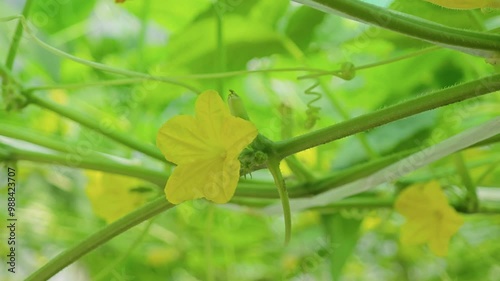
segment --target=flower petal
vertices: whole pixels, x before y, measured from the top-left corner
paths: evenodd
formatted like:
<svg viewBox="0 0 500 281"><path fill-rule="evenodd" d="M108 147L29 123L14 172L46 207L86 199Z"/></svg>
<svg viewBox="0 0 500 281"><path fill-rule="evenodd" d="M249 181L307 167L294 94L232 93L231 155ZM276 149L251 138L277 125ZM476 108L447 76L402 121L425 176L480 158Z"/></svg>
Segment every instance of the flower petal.
<svg viewBox="0 0 500 281"><path fill-rule="evenodd" d="M400 239L402 244L407 245L418 245L427 242L435 231L433 223L431 219L427 220L423 220L409 221L404 224L401 229L401 234Z"/></svg>
<svg viewBox="0 0 500 281"><path fill-rule="evenodd" d="M207 90L199 95L196 102L195 109L196 113L195 116L197 123L205 138L210 141L214 141L217 145L217 141L227 137L221 133L223 124L226 117L231 116L228 108L223 101L217 92L212 90Z"/></svg>
<svg viewBox="0 0 500 281"><path fill-rule="evenodd" d="M237 160L224 161L223 159L217 159L212 161L203 161L187 164L177 166L174 170L166 185L165 190L166 197L168 201L174 204L178 204L187 200L195 199L204 197L216 203L226 203L231 199L235 191L239 177L240 162Z"/></svg>
<svg viewBox="0 0 500 281"><path fill-rule="evenodd" d="M435 228L435 233L430 237L429 242L429 247L433 253L439 256L446 256L448 249L449 242L451 238L458 230L463 223L462 217L458 215L454 209L448 206L448 209L446 213L444 213L443 218L439 220L439 224Z"/></svg>
<svg viewBox="0 0 500 281"><path fill-rule="evenodd" d="M425 216L432 216L432 210L428 207L429 199L423 191L423 186L419 185L415 186L411 186L402 191L398 197L395 203L395 209L401 214L410 220L414 218L419 218Z"/></svg>
<svg viewBox="0 0 500 281"><path fill-rule="evenodd" d="M103 218L107 223L111 223L144 204L150 196L148 193L134 192L133 189L148 184L135 178L125 176L93 171L86 171L89 181L86 187L85 192L91 203L94 213L99 217Z"/></svg>
<svg viewBox="0 0 500 281"><path fill-rule="evenodd" d="M179 165L185 163L195 162L196 161L210 159L213 155L213 151L204 140L199 128L194 117L186 115L179 115L181 116L176 116L166 122L159 130L157 137L157 145L166 159Z"/></svg>
<svg viewBox="0 0 500 281"><path fill-rule="evenodd" d="M228 159L232 159L237 158L243 149L247 146L254 140L258 133L257 129L254 124L246 120L233 116L229 116L224 119L224 123L221 134L225 137L220 140L222 142L223 146L226 151Z"/></svg>
<svg viewBox="0 0 500 281"><path fill-rule="evenodd" d="M444 206L448 207L449 206L447 197L440 186L439 182L437 181L432 181L424 185L422 192L428 199L427 206L427 208L433 208L440 209L444 207Z"/></svg>

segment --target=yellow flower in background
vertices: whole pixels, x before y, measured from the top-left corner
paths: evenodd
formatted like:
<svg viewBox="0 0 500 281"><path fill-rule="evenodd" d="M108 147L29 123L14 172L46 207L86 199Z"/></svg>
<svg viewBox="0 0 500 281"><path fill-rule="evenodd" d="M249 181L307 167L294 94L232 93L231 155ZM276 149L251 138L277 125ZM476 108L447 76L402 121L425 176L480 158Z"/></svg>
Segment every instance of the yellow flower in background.
<svg viewBox="0 0 500 281"><path fill-rule="evenodd" d="M470 9L487 8L500 8L500 0L427 0L425 1L430 2L443 7L453 9L459 9L466 10Z"/></svg>
<svg viewBox="0 0 500 281"><path fill-rule="evenodd" d="M87 171L88 181L85 191L91 203L94 213L99 217L110 223L118 219L144 204L150 196L151 192L145 192L150 184L135 178L119 175L111 174L95 171Z"/></svg>
<svg viewBox="0 0 500 281"><path fill-rule="evenodd" d="M234 194L240 175L240 163L238 158L243 149L252 142L257 135L257 129L251 122L237 117L232 116L217 92L210 90L202 93L197 99L195 107L195 116L182 115L174 117L166 122L160 129L157 136L157 145L166 159L178 165L168 180L165 189L166 199L173 204L178 204L184 201L203 197L217 203L227 203Z"/></svg>
<svg viewBox="0 0 500 281"><path fill-rule="evenodd" d="M439 256L445 256L448 251L448 245L451 238L458 230L463 223L463 219L448 203L447 199L438 182L433 181L426 184L414 185L409 187L401 192L395 203L395 209L407 219L407 222L402 226L400 239L402 244L409 245L417 245L427 243L433 253Z"/></svg>

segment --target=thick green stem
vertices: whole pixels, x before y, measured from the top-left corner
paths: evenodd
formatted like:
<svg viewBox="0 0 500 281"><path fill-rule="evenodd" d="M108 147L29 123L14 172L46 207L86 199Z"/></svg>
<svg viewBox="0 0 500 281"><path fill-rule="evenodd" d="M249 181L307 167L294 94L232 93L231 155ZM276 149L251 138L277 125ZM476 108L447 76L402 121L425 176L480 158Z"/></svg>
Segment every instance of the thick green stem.
<svg viewBox="0 0 500 281"><path fill-rule="evenodd" d="M163 187L169 175L165 172L148 169L140 167L113 162L89 156L69 153L64 154L62 153L36 152L6 147L1 151L5 151L5 155L3 157L0 153L0 160L6 159L9 160L24 160L61 166L65 166L69 167L96 170L134 177L148 181L157 185Z"/></svg>
<svg viewBox="0 0 500 281"><path fill-rule="evenodd" d="M284 179L281 172L279 167L280 163L280 159L272 158L268 162L268 168L272 175L280 197L282 204L284 218L285 228L285 245L288 245L291 235L291 213L288 195Z"/></svg>
<svg viewBox="0 0 500 281"><path fill-rule="evenodd" d="M86 154L83 156L99 157L102 159L109 160L109 158L90 149L83 151L86 153L78 152L77 149L84 150L78 147L78 143L69 143L53 139L44 135L39 132L33 131L29 129L18 126L13 126L9 124L4 123L0 121L0 136L3 136L32 143L37 145L57 151L67 153L82 154Z"/></svg>
<svg viewBox="0 0 500 281"><path fill-rule="evenodd" d="M136 239L132 242L128 248L123 254L108 265L103 269L94 277L91 279L96 281L103 280L115 267L121 263L126 260L126 259L140 244L147 236L152 226L154 221L157 217L154 217L148 221L147 224Z"/></svg>
<svg viewBox="0 0 500 281"><path fill-rule="evenodd" d="M377 26L437 44L446 47L487 57L491 56L500 50L500 35L471 31L449 27L413 16L397 12L364 2L356 0L295 0L295 1L329 13L336 14L365 23Z"/></svg>
<svg viewBox="0 0 500 281"><path fill-rule="evenodd" d="M7 56L5 64L8 69L12 69L15 58L23 32L23 24L20 20L17 25ZM34 0L27 0L25 4L23 9L22 16L27 19L29 13L31 9L31 7L34 2Z"/></svg>
<svg viewBox="0 0 500 281"><path fill-rule="evenodd" d="M429 110L489 93L500 90L500 75L497 74L470 82L424 95L386 108L372 113L357 117L347 121L290 139L275 143L275 148L278 155L282 158L295 153L351 135L367 130Z"/></svg>
<svg viewBox="0 0 500 281"><path fill-rule="evenodd" d="M97 122L91 117L78 112L73 109L60 105L29 92L24 92L24 95L27 97L28 101L39 106L49 110L74 121L84 126L108 137L111 139L123 144L138 151L164 162L168 162L158 149L156 147L147 144L132 137L131 135L119 132L113 129L110 124L106 123L105 121Z"/></svg>
<svg viewBox="0 0 500 281"><path fill-rule="evenodd" d="M99 246L105 243L116 236L146 220L155 216L175 206L170 203L162 196L139 208L127 215L90 236L83 241L71 248L61 253L28 277L25 281L34 281L47 280L64 268Z"/></svg>

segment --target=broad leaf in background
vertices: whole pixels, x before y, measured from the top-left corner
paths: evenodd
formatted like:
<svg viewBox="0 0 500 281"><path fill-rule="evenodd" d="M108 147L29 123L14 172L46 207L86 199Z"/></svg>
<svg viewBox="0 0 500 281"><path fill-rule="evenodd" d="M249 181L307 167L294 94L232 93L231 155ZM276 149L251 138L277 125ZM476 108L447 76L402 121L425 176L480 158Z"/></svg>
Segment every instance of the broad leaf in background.
<svg viewBox="0 0 500 281"><path fill-rule="evenodd" d="M283 52L293 52L285 45L281 36L270 27L259 22L252 22L247 18L236 15L228 15L224 17L224 36L225 46L227 51L226 56L232 59L228 61L227 70L238 70L245 69L248 61L253 58L261 57ZM217 42L214 34L216 34L216 23L214 18L209 18L196 22L181 32L173 36L170 41L165 50L168 55L165 65L162 69L167 69L171 72L179 67L188 68L194 73L212 72L216 71L217 61Z"/></svg>
<svg viewBox="0 0 500 281"><path fill-rule="evenodd" d="M339 213L331 215L322 215L322 222L329 241L329 246L330 272L333 281L341 280L342 272L349 257L351 256L359 238L359 231L363 218L348 218Z"/></svg>

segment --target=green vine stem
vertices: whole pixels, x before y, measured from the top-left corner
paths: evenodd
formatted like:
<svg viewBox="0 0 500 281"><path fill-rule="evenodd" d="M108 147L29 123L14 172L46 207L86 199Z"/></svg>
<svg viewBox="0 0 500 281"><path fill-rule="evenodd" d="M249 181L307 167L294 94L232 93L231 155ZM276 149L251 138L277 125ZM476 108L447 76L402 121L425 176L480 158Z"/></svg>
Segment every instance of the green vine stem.
<svg viewBox="0 0 500 281"><path fill-rule="evenodd" d="M35 272L30 275L25 281L35 281L46 280L53 276L58 272L94 249L108 241L114 237L135 226L142 222L159 214L175 206L169 202L162 196L137 209L113 223L108 225L99 231L93 234L75 246L61 253Z"/></svg>
<svg viewBox="0 0 500 281"><path fill-rule="evenodd" d="M102 280L117 266L121 263L126 260L126 259L141 243L146 237L150 230L152 225L153 225L154 221L157 217L152 217L147 223L147 224L141 232L137 237L130 245L126 251L119 257L117 258L98 273L91 279L97 281Z"/></svg>
<svg viewBox="0 0 500 281"><path fill-rule="evenodd" d="M491 57L498 53L500 49L500 35L477 32L454 28L439 24L413 16L386 9L381 7L357 0L293 0L296 2L301 3L316 9L331 13L336 14L365 23L387 29L437 44L441 46L485 57Z"/></svg>
<svg viewBox="0 0 500 281"><path fill-rule="evenodd" d="M65 153L77 153L75 148L79 144L73 143L63 142L50 137L48 137L39 132L33 131L29 129L18 126L13 126L9 124L4 123L0 121L0 136L4 136L10 138L24 141L57 151ZM101 154L95 151L89 151L85 152L86 156L95 157L99 157L105 160L110 160L110 158L105 156L105 154Z"/></svg>
<svg viewBox="0 0 500 281"><path fill-rule="evenodd" d="M370 129L429 110L500 90L500 74L497 74L459 85L430 93L386 108L378 111L354 118L347 121L286 140L275 143L275 149L279 157L283 158L289 155L323 144Z"/></svg>
<svg viewBox="0 0 500 281"><path fill-rule="evenodd" d="M76 89L88 87L96 87L113 86L133 84L144 82L144 78L126 78L122 79L114 79L102 81L91 82L81 83L63 84L53 85L37 86L23 89L28 92L39 91L58 89Z"/></svg>
<svg viewBox="0 0 500 281"><path fill-rule="evenodd" d="M441 47L437 46L432 46L413 52L399 56L376 62L358 66L355 66L352 70L357 73L358 71L372 68L392 63L415 57L422 55L441 49ZM296 79L303 79L316 78L320 76L329 75L334 75L342 71L341 68L333 71L321 71L323 72L318 71L317 73L306 75L300 76Z"/></svg>
<svg viewBox="0 0 500 281"><path fill-rule="evenodd" d="M11 44L9 48L9 49L6 60L5 65L8 69L12 69L19 45L20 42L22 37L23 31L23 24L22 22L18 22ZM31 7L34 2L34 0L27 0L25 4L22 13L23 18L27 18L29 13L31 9Z"/></svg>
<svg viewBox="0 0 500 281"><path fill-rule="evenodd" d="M161 76L156 76L139 72L117 68L103 64L83 59L62 51L49 45L41 40L36 36L32 32L27 24L24 16L20 15L6 18L2 18L2 21L15 19L19 19L26 32L34 42L48 51L56 55L93 68L101 70L107 72L130 77L140 78L146 80L151 80L163 82L181 86L195 93L200 93L201 91L189 85L172 78Z"/></svg>
<svg viewBox="0 0 500 281"><path fill-rule="evenodd" d="M0 148L2 152L0 154L0 160L25 160L40 163L45 163L55 165L66 166L70 167L95 170L134 177L148 181L157 185L163 187L169 175L165 172L148 169L142 167L118 163L88 156L86 157L81 157L78 161L71 159L74 154L66 153L61 153L55 152L51 153L47 152L38 152L19 149L5 146L0 141Z"/></svg>
<svg viewBox="0 0 500 281"><path fill-rule="evenodd" d="M282 204L284 218L285 228L285 245L288 245L291 237L291 213L288 195L284 179L280 170L280 160L276 158L270 158L268 161L268 168L272 175L280 197Z"/></svg>
<svg viewBox="0 0 500 281"><path fill-rule="evenodd" d="M29 102L49 110L74 121L84 126L108 137L111 139L152 157L164 162L168 162L158 149L151 145L147 144L135 139L128 134L122 133L107 127L107 124L102 122L100 123L94 120L89 116L78 112L74 110L43 98L39 97L33 93L29 92L22 92Z"/></svg>

